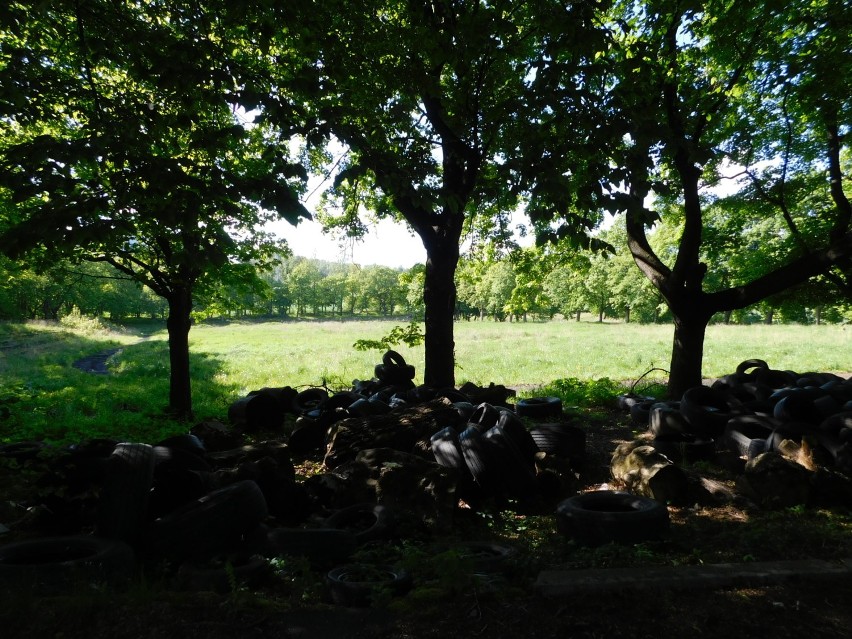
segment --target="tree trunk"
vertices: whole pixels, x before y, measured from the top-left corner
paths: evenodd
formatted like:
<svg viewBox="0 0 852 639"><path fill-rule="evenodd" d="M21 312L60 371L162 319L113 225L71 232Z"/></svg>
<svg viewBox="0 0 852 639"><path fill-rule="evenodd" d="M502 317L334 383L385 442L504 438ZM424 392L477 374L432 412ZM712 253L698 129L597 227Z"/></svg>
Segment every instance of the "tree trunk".
<svg viewBox="0 0 852 639"><path fill-rule="evenodd" d="M170 293L166 298L169 306L169 314L167 320L167 328L169 339L170 378L169 401L169 413L177 419L189 420L193 417L192 408L188 337L191 324L192 294L190 289L187 287Z"/></svg>
<svg viewBox="0 0 852 639"><path fill-rule="evenodd" d="M581 316L581 312L582 311L578 310L576 312L576 321L579 322L580 322Z"/></svg>
<svg viewBox="0 0 852 639"><path fill-rule="evenodd" d="M670 305L674 319L674 332L668 389L668 396L674 399L679 399L687 389L702 384L703 347L707 325L712 313L700 311L699 305L696 300L691 304L687 303L677 306L685 306L687 310L675 309L675 305Z"/></svg>
<svg viewBox="0 0 852 639"><path fill-rule="evenodd" d="M427 254L424 285L425 323L425 360L424 383L434 388L455 386L454 337L454 312L456 301L455 271L459 254L458 242L454 240L434 243L427 247Z"/></svg>
<svg viewBox="0 0 852 639"><path fill-rule="evenodd" d="M625 312L625 323L628 324L630 323L630 319L631 307L627 305Z"/></svg>
<svg viewBox="0 0 852 639"><path fill-rule="evenodd" d="M766 326L767 325L772 325L774 316L774 309L769 308L766 314L765 321Z"/></svg>

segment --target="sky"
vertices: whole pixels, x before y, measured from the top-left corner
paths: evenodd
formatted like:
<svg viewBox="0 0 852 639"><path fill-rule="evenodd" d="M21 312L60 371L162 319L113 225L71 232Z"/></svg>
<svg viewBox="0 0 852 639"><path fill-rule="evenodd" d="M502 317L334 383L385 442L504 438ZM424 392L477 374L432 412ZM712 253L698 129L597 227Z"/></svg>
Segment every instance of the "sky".
<svg viewBox="0 0 852 639"><path fill-rule="evenodd" d="M371 228L363 240L350 243L345 252L333 234L323 234L321 225L314 221L301 221L297 227L285 222L275 223L272 230L280 237L285 238L294 255L332 262L354 263L362 265L382 265L394 268L400 267L407 269L418 263L424 263L426 259L426 252L420 239L408 231L406 224L389 220L382 220Z"/></svg>

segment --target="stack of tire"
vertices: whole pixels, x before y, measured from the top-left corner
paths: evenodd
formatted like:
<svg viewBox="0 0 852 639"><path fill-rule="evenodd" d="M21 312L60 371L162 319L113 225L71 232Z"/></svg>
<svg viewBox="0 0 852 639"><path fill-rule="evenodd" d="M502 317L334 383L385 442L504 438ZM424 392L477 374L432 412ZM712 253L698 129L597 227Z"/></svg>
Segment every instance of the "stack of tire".
<svg viewBox="0 0 852 639"><path fill-rule="evenodd" d="M619 398L620 407L629 411L634 425L647 428L653 436L652 445L675 461L693 461L712 458L718 448L730 450L750 459L764 452L775 451L783 440L792 440L800 444L804 437L818 443L840 470L852 472L852 381L830 373L809 372L800 374L793 371L772 369L763 359L749 359L739 364L734 372L717 380L710 386L703 385L689 388L678 401L660 401L650 398L627 395Z"/></svg>
<svg viewBox="0 0 852 639"><path fill-rule="evenodd" d="M582 456L585 443L584 433L576 427L558 423L536 425L528 429L520 415L531 416L522 409L517 412L482 402L470 414L464 427L458 429L450 425L435 433L431 439L431 449L436 461L442 466L457 470L460 478L459 492L462 499L473 506L485 499L512 499L522 506L534 502L540 495L540 484L536 468L537 456L542 453L578 458ZM528 403L537 417L551 417L562 412L561 402L556 398L542 398Z"/></svg>

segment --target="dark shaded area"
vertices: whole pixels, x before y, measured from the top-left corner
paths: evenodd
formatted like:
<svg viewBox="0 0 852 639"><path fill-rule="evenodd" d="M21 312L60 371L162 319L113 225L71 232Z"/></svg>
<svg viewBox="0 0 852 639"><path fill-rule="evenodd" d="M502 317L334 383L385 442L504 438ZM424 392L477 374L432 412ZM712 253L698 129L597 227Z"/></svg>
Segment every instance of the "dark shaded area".
<svg viewBox="0 0 852 639"><path fill-rule="evenodd" d="M123 350L119 348L114 348L76 360L72 365L76 368L84 372L99 374L108 374L109 372L107 365L107 361L114 355Z"/></svg>

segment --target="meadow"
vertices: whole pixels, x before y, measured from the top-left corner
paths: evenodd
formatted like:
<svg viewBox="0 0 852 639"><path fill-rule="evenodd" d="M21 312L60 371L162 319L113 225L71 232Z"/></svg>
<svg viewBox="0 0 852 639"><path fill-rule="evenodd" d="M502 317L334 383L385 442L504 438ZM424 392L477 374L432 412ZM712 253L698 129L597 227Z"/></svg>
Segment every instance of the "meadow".
<svg viewBox="0 0 852 639"><path fill-rule="evenodd" d="M27 439L71 441L86 437L109 437L147 441L182 431L185 427L161 416L168 396L167 336L162 324L131 324L114 331L89 326L0 323L0 442ZM355 379L370 379L382 352L354 350L353 344L357 339L380 339L399 321L295 321L291 322L239 322L198 324L190 333L194 406L197 419L226 419L229 404L254 389L270 386L349 388ZM469 380L483 386L491 382L519 389L519 395L534 395L537 388L565 378L588 382L605 379L629 384L652 368L668 368L673 326L564 321L514 323L460 322L456 324L457 386ZM704 376L711 379L733 371L740 361L758 356L775 368L805 371L849 372L852 368L852 331L845 326L755 325L748 326L718 325L708 327L704 359ZM87 374L71 366L76 359L120 346L121 350L109 360L110 375ZM422 381L423 349L401 345L397 349L417 371L415 382ZM644 380L665 378L665 371L655 371Z"/></svg>

